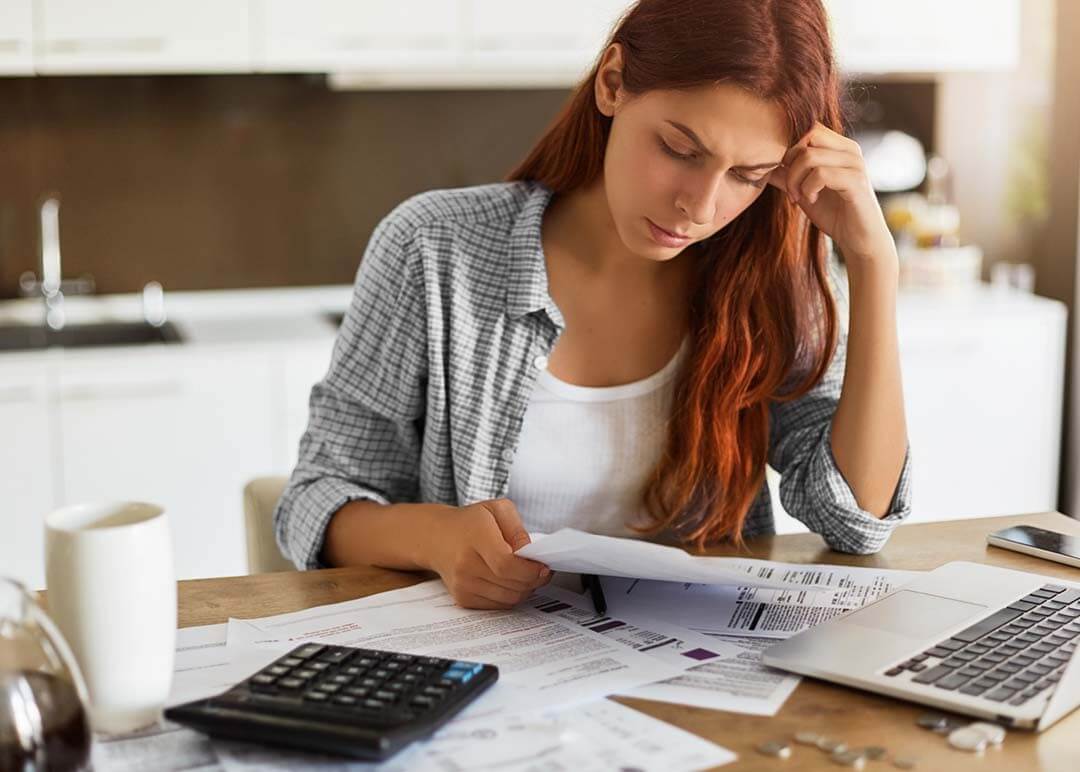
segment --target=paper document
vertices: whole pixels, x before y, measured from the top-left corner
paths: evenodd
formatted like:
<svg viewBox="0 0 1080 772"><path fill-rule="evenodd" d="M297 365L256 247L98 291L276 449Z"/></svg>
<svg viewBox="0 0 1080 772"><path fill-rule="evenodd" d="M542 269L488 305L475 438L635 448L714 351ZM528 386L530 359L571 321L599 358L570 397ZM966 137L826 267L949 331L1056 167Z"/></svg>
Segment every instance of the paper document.
<svg viewBox="0 0 1080 772"><path fill-rule="evenodd" d="M715 641L728 643L736 648L736 654L701 665L676 678L664 682L641 686L622 694L626 696L742 713L771 716L777 712L799 683L800 677L762 665L760 661L761 652L776 642L771 639L718 636Z"/></svg>
<svg viewBox="0 0 1080 772"><path fill-rule="evenodd" d="M497 770L504 772L606 772L613 769L665 772L687 772L711 768L734 761L736 754L709 741L610 700L601 700L556 712L522 715L507 714L494 717L482 726L452 721L427 742L417 743L379 766L326 757L227 743L215 743L223 772L314 770L321 772L464 772L468 770Z"/></svg>
<svg viewBox="0 0 1080 772"><path fill-rule="evenodd" d="M660 620L649 619L635 610L631 613L628 606L626 617L609 613L598 615L589 596L549 585L536 591L526 602L541 612L566 619L627 647L647 654L684 670L731 653L730 645L710 638L703 634Z"/></svg>
<svg viewBox="0 0 1080 772"><path fill-rule="evenodd" d="M783 564L770 561L744 558L694 556L679 548L660 545L641 540L591 534L573 529L562 529L552 534L533 534L531 543L518 550L516 554L548 565L552 570L640 579L778 588L803 588L846 589L844 578L848 572L871 571L836 566Z"/></svg>
<svg viewBox="0 0 1080 772"><path fill-rule="evenodd" d="M177 631L177 639L172 687L166 705L172 706L219 694L260 669L276 657L276 653L257 650L241 653L227 651L227 624L182 628Z"/></svg>
<svg viewBox="0 0 1080 772"><path fill-rule="evenodd" d="M843 567L809 566L780 567L785 564L773 564L785 576L820 572L815 582L827 582L837 589L818 589L816 584L806 589L779 589L744 586L667 582L604 577L601 584L611 613L627 615L638 613L707 634L723 634L785 638L826 620L869 603L899 588L917 576L917 572Z"/></svg>
<svg viewBox="0 0 1080 772"><path fill-rule="evenodd" d="M537 608L564 616L633 648L670 661L676 658L700 659L684 676L631 690L625 695L758 715L774 715L800 681L800 677L765 667L760 662L760 651L772 642L758 643L752 640L708 636L647 616L634 603L626 604L618 613L609 608L605 615L596 615L589 596L548 585L529 599Z"/></svg>
<svg viewBox="0 0 1080 772"><path fill-rule="evenodd" d="M92 767L95 772L143 772L150 769L164 772L186 772L193 769L202 772L221 772L216 753L209 738L205 735L168 722L162 722L154 726L131 734L95 737L92 752Z"/></svg>
<svg viewBox="0 0 1080 772"><path fill-rule="evenodd" d="M466 715L486 715L496 710L540 709L590 701L637 685L667 679L683 669L621 645L568 620L524 606L508 611L481 611L457 607L440 579L352 601L259 619L229 621L227 648L240 651L254 647L284 652L305 641L379 649L484 662L500 667L500 681L466 710Z"/></svg>

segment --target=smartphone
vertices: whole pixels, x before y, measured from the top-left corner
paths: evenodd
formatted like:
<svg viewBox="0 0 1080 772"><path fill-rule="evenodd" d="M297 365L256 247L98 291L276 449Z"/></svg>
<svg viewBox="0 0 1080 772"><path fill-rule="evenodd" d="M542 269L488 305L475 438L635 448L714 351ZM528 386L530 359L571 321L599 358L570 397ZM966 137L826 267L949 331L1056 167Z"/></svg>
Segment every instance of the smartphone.
<svg viewBox="0 0 1080 772"><path fill-rule="evenodd" d="M989 544L1080 568L1080 537L1071 536L1031 526L1017 526L991 533L987 538Z"/></svg>

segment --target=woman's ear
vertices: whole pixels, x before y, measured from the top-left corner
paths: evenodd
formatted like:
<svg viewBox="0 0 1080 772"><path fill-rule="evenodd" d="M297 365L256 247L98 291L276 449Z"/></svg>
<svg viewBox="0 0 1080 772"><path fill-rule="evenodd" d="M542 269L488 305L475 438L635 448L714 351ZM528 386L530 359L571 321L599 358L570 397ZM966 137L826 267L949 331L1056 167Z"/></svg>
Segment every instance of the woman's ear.
<svg viewBox="0 0 1080 772"><path fill-rule="evenodd" d="M612 117L619 105L622 95L622 69L623 65L622 46L618 43L613 43L605 50L600 63L594 83L595 97L598 110L607 117Z"/></svg>

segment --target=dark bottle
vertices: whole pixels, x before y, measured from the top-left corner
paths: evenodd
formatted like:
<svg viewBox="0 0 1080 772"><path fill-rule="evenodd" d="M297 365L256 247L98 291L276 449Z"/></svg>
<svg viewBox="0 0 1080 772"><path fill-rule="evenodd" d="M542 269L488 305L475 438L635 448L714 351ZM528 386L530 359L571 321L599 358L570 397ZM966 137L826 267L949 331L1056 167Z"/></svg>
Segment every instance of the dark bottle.
<svg viewBox="0 0 1080 772"><path fill-rule="evenodd" d="M92 738L87 717L77 692L70 683L50 674L33 671L16 671L7 673L0 672L0 694L22 705L23 709L12 705L15 711L25 713L20 719L12 715L7 718L15 720L0 722L0 771L5 772L64 772L89 769ZM40 722L33 715L36 709Z"/></svg>
<svg viewBox="0 0 1080 772"><path fill-rule="evenodd" d="M91 766L92 735L86 709L86 689L76 661L58 629L18 582L0 576L0 772L61 772L88 770Z"/></svg>

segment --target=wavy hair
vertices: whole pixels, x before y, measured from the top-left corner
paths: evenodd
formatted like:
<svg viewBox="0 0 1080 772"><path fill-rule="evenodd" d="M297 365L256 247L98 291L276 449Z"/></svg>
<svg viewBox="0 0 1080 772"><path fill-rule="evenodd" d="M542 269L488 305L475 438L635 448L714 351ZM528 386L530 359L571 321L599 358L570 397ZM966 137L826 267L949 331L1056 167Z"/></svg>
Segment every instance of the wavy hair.
<svg viewBox="0 0 1080 772"><path fill-rule="evenodd" d="M829 285L824 236L780 190L769 185L752 205L711 237L690 246L697 271L690 302L691 351L676 379L672 413L662 454L642 493L651 522L637 530L652 537L665 531L698 548L723 539L741 543L743 523L764 479L769 447L769 404L800 398L822 379L836 351L838 328L836 304ZM693 89L720 83L733 84L784 109L791 146L817 122L842 133L841 93L825 11L820 0L640 0L619 19L603 49L616 42L623 48L623 86L632 97L660 89ZM594 87L602 54L527 156L505 180L536 180L560 194L591 184L601 173L611 122L596 106Z"/></svg>

